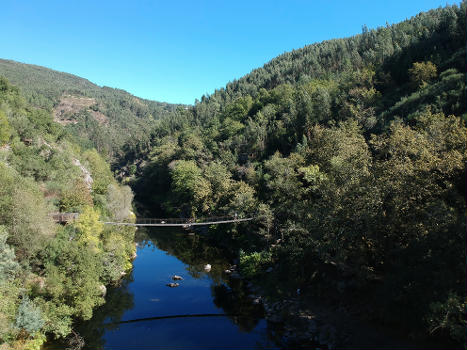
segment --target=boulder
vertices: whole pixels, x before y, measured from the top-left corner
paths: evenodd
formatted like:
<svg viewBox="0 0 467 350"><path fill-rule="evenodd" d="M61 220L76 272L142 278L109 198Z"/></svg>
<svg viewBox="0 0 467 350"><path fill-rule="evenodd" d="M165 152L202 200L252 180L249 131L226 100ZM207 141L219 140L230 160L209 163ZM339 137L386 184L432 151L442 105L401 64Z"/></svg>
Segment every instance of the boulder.
<svg viewBox="0 0 467 350"><path fill-rule="evenodd" d="M101 285L100 284L99 289L101 293L102 297L106 297L105 296L107 292L107 289L105 285Z"/></svg>

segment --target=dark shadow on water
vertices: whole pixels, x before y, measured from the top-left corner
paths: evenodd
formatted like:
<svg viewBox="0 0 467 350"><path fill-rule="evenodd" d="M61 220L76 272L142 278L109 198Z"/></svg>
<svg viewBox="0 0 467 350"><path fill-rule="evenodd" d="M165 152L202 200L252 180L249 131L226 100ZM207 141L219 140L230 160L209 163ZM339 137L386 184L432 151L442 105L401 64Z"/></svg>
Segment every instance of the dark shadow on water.
<svg viewBox="0 0 467 350"><path fill-rule="evenodd" d="M120 286L116 288L109 288L105 304L95 310L91 320L76 325L75 330L85 341L84 349L98 349L152 347L205 348L225 348L231 341L234 348L276 348L267 329L262 306L254 303L240 279L233 279L224 272L230 267L232 257L226 252L210 243L203 234L189 234L181 229L141 229L137 231L136 243L142 255L142 260L136 260L134 271L124 278ZM148 269L149 259L157 255L162 264L168 264L170 272L173 261L178 268L183 264L185 279L179 288L172 289L165 287L164 281L155 283L153 279L170 278L170 275L159 270L157 265ZM63 349L69 346L64 342L50 342L45 349ZM153 294L157 303L147 307L143 305L149 294ZM212 267L208 273L204 267L208 262ZM196 293L200 293L198 302ZM135 337L127 342L128 337Z"/></svg>

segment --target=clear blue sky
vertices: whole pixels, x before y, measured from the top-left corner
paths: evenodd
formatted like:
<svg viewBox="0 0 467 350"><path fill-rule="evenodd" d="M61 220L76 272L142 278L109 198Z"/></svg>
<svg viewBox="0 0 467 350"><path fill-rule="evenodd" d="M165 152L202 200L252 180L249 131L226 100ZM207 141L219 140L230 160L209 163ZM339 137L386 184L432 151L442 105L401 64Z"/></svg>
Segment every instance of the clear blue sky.
<svg viewBox="0 0 467 350"><path fill-rule="evenodd" d="M420 12L460 1L422 0L285 0L281 1L205 0L193 1L121 0L1 0L0 19L0 57L44 66L78 75L98 84L124 89L140 97L162 101L192 104L194 100L259 67L277 55L316 42L360 33L363 24L371 28L399 22Z"/></svg>

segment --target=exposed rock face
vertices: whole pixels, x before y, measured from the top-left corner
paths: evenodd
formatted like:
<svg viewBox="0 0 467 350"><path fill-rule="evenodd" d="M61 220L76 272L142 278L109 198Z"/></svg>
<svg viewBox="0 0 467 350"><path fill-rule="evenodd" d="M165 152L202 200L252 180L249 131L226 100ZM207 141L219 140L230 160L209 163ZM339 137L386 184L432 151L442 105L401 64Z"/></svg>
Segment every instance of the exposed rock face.
<svg viewBox="0 0 467 350"><path fill-rule="evenodd" d="M75 158L72 160L73 164L74 165L80 167L81 170L83 174L83 179L87 186L90 191L92 187L93 180L91 176L91 173L82 165L78 159Z"/></svg>

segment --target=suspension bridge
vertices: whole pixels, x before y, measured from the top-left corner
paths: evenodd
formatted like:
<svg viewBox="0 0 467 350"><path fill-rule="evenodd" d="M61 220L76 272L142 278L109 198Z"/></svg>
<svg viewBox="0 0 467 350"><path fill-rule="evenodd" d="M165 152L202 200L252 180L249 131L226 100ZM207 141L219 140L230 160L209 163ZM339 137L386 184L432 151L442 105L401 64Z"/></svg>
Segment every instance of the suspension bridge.
<svg viewBox="0 0 467 350"><path fill-rule="evenodd" d="M236 223L250 221L256 218L252 217L240 217L236 215L230 216L217 216L201 218L137 218L135 222L103 221L103 224L109 225L126 226L134 226L139 227L143 226L152 227L183 227L185 228L195 226L202 226L220 224ZM51 216L55 222L65 224L78 219L79 215L78 213L53 213Z"/></svg>
<svg viewBox="0 0 467 350"><path fill-rule="evenodd" d="M242 218L235 216L220 216L216 217L211 217L195 219L193 218L165 218L161 219L155 218L137 218L134 223L130 222L104 222L104 224L112 225L129 226L137 226L160 227L183 227L200 226L207 225L222 224L242 222L253 220L253 217L246 218Z"/></svg>

